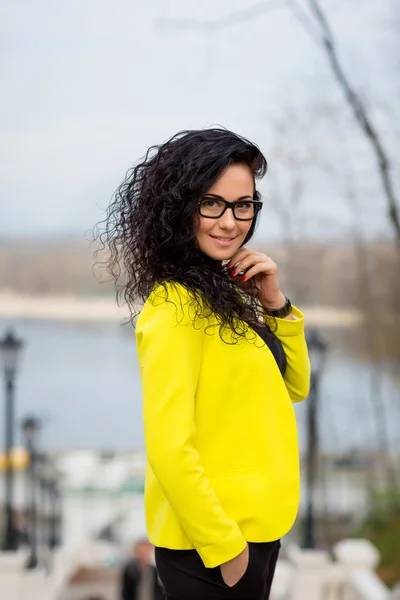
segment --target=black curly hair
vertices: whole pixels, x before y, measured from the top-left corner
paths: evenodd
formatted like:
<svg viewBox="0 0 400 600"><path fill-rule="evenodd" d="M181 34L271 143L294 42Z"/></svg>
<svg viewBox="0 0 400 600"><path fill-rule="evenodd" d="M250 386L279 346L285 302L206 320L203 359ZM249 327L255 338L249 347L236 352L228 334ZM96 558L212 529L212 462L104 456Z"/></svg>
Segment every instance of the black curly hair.
<svg viewBox="0 0 400 600"><path fill-rule="evenodd" d="M256 293L244 294L231 280L224 265L201 252L196 243L196 231L193 224L199 200L229 166L236 163L248 165L256 179L263 177L267 169L267 161L258 147L244 138L224 128L182 131L161 145L151 147L141 162L131 169L111 200L106 217L97 228L96 238L110 251L106 266L116 282L117 295L124 298L130 309L132 322L136 315L135 307L139 301L146 301L157 284L163 285L167 294L166 283L180 283L189 291L196 317L204 318L214 313L220 326L220 335L227 329L236 340L246 334L249 324L256 323L262 312ZM257 216L253 222L244 243L251 239L257 224Z"/></svg>

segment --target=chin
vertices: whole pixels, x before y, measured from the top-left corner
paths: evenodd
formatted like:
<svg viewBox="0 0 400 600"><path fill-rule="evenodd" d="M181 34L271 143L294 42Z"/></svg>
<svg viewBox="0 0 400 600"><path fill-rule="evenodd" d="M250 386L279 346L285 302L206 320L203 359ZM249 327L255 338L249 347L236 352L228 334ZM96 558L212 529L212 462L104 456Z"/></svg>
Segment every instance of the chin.
<svg viewBox="0 0 400 600"><path fill-rule="evenodd" d="M234 247L236 248L228 249L222 249L217 251L214 249L211 251L203 250L204 253L214 260L222 262L222 261L229 260L235 253L239 248L240 247Z"/></svg>

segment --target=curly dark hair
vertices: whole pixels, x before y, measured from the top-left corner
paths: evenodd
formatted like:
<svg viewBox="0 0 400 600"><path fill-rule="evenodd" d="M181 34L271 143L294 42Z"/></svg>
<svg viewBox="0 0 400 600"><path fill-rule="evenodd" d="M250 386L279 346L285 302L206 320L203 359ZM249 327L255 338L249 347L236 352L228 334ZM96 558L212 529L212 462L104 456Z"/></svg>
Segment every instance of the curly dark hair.
<svg viewBox="0 0 400 600"><path fill-rule="evenodd" d="M161 145L151 147L141 162L132 168L113 196L105 219L97 227L96 236L109 251L107 266L116 283L117 295L123 296L130 309L132 322L136 315L135 308L139 300L145 302L158 283L167 291L166 283L181 283L190 293L196 317L204 318L214 313L220 326L220 335L225 330L229 330L236 340L246 334L249 324L258 322L262 309L255 293L245 294L231 281L224 265L201 252L196 243L196 231L193 225L199 199L221 175L228 166L236 163L248 165L256 179L263 177L267 169L266 159L257 146L244 138L224 128L182 131ZM251 239L257 224L257 216L253 222L244 243Z"/></svg>

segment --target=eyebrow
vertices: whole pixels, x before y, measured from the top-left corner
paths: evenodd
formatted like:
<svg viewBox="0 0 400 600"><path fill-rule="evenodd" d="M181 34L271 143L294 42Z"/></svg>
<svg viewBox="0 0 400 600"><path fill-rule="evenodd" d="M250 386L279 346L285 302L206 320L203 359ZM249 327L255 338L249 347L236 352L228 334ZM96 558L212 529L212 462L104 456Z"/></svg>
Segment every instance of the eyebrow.
<svg viewBox="0 0 400 600"><path fill-rule="evenodd" d="M203 198L207 198L208 197L214 198L226 201L225 198L219 195L210 193L205 193L207 194L204 194ZM254 195L248 195L240 197L238 199L233 202L236 202L242 201L248 199L254 200Z"/></svg>

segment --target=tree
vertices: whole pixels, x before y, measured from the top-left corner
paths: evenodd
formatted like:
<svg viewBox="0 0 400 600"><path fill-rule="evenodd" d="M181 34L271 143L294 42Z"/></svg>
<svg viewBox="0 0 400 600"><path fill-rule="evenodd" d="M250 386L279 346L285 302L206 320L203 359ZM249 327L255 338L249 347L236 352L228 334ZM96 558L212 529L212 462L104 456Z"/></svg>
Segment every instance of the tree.
<svg viewBox="0 0 400 600"><path fill-rule="evenodd" d="M167 24L178 29L193 29L202 30L214 33L238 23L242 23L262 16L271 11L288 7L312 39L325 54L331 68L333 76L343 92L346 101L352 111L361 133L375 155L378 173L381 181L386 203L388 218L394 233L396 241L400 246L400 226L399 201L396 195L392 169L392 164L381 135L374 123L364 102L351 81L350 77L345 71L338 55L337 46L330 24L319 0L304 0L309 8L309 15L303 8L298 0L270 0L255 4L251 7L230 13L221 19L201 21L189 19L171 19L160 22L163 26Z"/></svg>
<svg viewBox="0 0 400 600"><path fill-rule="evenodd" d="M397 199L395 194L391 162L383 142L379 133L368 113L367 109L345 71L339 59L336 45L332 31L325 14L321 7L319 0L307 0L310 10L319 29L319 42L326 55L335 78L342 90L346 100L351 108L362 133L374 152L376 158L378 170L380 176L387 205L388 216L393 228L398 244L400 244L400 219ZM289 6L296 6L296 0L289 0ZM306 24L306 31L310 31Z"/></svg>

